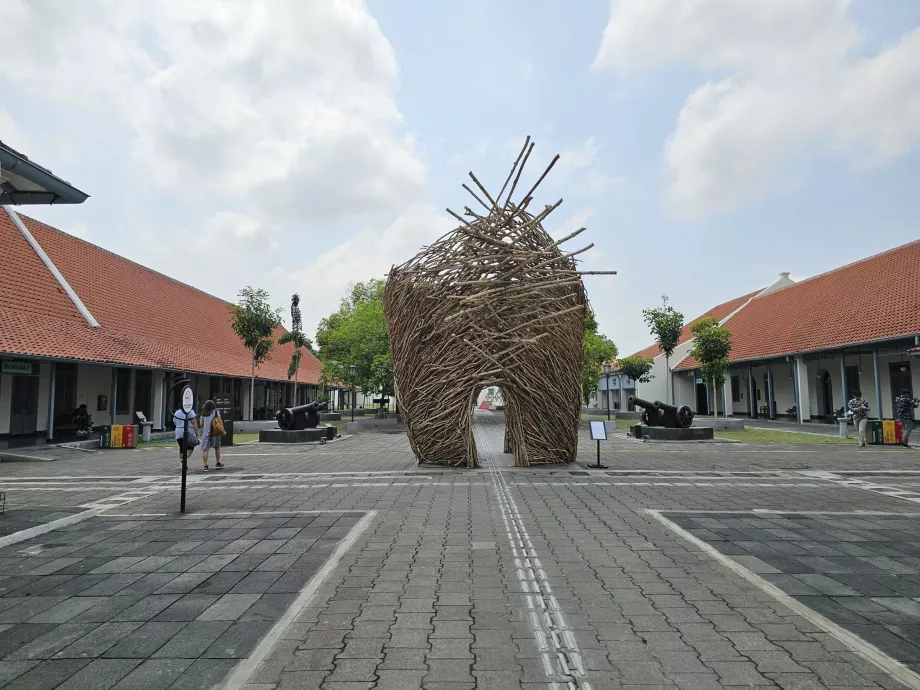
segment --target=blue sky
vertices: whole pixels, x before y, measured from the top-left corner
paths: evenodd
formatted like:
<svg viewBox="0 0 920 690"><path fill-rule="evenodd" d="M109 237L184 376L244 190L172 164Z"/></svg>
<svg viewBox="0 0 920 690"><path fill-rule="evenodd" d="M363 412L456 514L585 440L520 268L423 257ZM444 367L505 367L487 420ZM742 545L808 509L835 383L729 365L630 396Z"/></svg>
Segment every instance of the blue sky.
<svg viewBox="0 0 920 690"><path fill-rule="evenodd" d="M225 3L207 0L190 9L181 2L122 3L88 0L78 8L51 0L12 0L0 6L0 41L12 57L0 63L0 137L93 195L82 207L29 209L44 221L229 300L245 285L265 286L280 307L294 290L309 296L303 316L308 329L334 308L349 282L380 276L452 226L442 209L467 204L461 185L470 169L488 186L500 185L525 134L537 141L531 176L558 152L561 162L541 188L540 204L566 200L546 226L552 232L587 226L585 268L618 270L618 276L585 279L602 328L627 355L649 343L640 310L657 304L664 293L688 317L771 282L781 270L807 277L917 238L920 119L920 4L909 0L777 0L755 4L729 0L619 0L611 2L414 1Z"/></svg>

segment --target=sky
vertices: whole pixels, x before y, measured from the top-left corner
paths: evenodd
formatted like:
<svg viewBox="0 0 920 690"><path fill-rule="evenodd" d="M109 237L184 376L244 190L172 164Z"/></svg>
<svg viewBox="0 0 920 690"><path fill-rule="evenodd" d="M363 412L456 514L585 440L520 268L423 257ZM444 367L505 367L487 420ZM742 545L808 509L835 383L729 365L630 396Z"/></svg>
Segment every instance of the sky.
<svg viewBox="0 0 920 690"><path fill-rule="evenodd" d="M920 3L911 0L475 0L432 2L428 0L153 0L144 3L110 0L3 0L0 4L0 138L92 196L81 206L23 208L29 215L231 302L246 285L265 288L286 314L292 292L301 293L305 331L336 309L350 282L380 277L455 226L445 208L461 212L469 198L461 187L472 170L488 189L500 187L526 135L537 143L525 177L534 180L557 152L561 159L537 192L537 205L565 201L544 223L553 236L587 227L567 248L595 245L582 256L584 270L616 270L618 275L584 278L600 326L626 356L652 342L640 311L660 304L663 295L690 320L715 305L768 285L783 271L806 278L918 238L920 227Z"/></svg>

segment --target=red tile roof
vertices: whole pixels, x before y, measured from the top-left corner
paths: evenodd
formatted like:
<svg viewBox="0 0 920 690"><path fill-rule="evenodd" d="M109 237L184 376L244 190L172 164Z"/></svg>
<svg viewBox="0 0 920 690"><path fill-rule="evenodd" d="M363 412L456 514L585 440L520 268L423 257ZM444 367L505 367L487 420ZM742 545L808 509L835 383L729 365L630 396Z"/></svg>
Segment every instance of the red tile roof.
<svg viewBox="0 0 920 690"><path fill-rule="evenodd" d="M726 324L733 334L733 348L729 359L734 362L777 357L811 351L828 350L920 334L920 241L915 241L756 298ZM688 357L674 369L694 368L697 364Z"/></svg>
<svg viewBox="0 0 920 690"><path fill-rule="evenodd" d="M682 344L692 338L691 326L704 318L709 317L715 318L720 322L735 311L753 297L761 291L759 290L718 305L685 325L682 330L678 344ZM661 354L658 344L654 343L635 354L648 358L653 358Z"/></svg>
<svg viewBox="0 0 920 690"><path fill-rule="evenodd" d="M4 211L0 213L0 246L4 247L5 263L16 269L0 271L0 352L241 377L250 376L250 356L230 326L229 303L25 216L20 218L101 326L98 330L90 327ZM287 381L287 368L294 345L275 346L270 359L257 370L258 378ZM318 383L321 363L309 353L304 353L298 374L299 382ZM285 331L279 327L276 337Z"/></svg>

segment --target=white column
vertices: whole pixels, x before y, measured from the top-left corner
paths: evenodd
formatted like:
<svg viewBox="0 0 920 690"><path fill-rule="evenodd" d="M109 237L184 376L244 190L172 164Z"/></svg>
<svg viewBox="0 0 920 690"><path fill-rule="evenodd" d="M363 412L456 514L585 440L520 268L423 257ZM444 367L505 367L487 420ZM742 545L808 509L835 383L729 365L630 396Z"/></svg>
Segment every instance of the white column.
<svg viewBox="0 0 920 690"><path fill-rule="evenodd" d="M726 417L733 417L733 407L731 385L731 374L727 374L722 387L722 404L724 408Z"/></svg>
<svg viewBox="0 0 920 690"><path fill-rule="evenodd" d="M153 400L151 409L153 429L163 430L164 422L163 418L164 406L164 386L165 372L159 371L154 371L152 375L152 384Z"/></svg>
<svg viewBox="0 0 920 690"><path fill-rule="evenodd" d="M810 385L811 381L808 370L807 364L802 356L797 356L795 360L797 378L796 382L797 384L799 417L802 422L810 420L811 399L810 390Z"/></svg>

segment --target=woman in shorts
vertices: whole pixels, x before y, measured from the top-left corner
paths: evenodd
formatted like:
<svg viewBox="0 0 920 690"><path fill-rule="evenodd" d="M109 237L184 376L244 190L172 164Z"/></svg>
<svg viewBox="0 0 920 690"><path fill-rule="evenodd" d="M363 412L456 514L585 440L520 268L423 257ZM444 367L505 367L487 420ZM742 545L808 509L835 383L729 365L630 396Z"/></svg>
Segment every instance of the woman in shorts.
<svg viewBox="0 0 920 690"><path fill-rule="evenodd" d="M204 467L204 471L209 471L208 460L210 448L214 448L216 462L215 467L219 469L224 467L220 460L221 435L214 432L212 424L215 418L220 418L220 415L213 400L207 400L204 404L202 409L201 428L201 448Z"/></svg>

